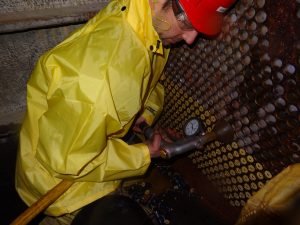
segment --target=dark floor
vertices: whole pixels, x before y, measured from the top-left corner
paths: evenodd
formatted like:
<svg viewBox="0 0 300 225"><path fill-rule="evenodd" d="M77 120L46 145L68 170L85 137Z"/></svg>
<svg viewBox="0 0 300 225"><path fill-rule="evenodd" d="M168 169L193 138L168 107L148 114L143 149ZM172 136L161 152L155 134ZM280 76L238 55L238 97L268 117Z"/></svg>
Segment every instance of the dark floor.
<svg viewBox="0 0 300 225"><path fill-rule="evenodd" d="M0 196L2 200L0 208L0 224L5 225L10 224L18 215L24 211L27 207L19 197L16 191L15 192L14 182L15 166L16 156L18 145L18 133L14 128L13 132L6 132L6 127L0 127L0 149L1 153L0 162ZM41 219L41 216L39 216L29 224L34 225L38 224Z"/></svg>
<svg viewBox="0 0 300 225"><path fill-rule="evenodd" d="M207 211L206 207L200 204L192 198L192 199L181 194L180 190L174 191L171 184L169 191L163 190L162 194L154 194L152 198L147 202L143 202L147 205L151 207L157 217L158 221L161 217L168 216L170 220L170 225L180 225L184 224L189 225L197 225L201 224L210 225L221 225L226 223L222 222ZM8 225L19 215L24 211L27 207L19 197L14 187L14 180L16 156L18 147L18 129L13 132L8 133L0 125L0 147L1 151L0 164L0 196L2 200L0 215L0 225ZM144 199L144 191L141 192L141 188L146 188L142 185L135 188L131 197L141 204L141 199ZM170 181L174 183L177 188L181 186L183 193L187 188L182 179L177 178L175 184L171 179ZM41 214L28 224L30 225L38 225L44 216ZM151 182L151 185L156 186L161 186L163 182L158 180L156 175L155 182ZM173 209L167 212L165 212L169 208ZM140 195L140 198L133 198ZM177 177L172 175L171 177L175 178ZM164 224L164 222L160 222L159 224ZM166 173L170 175L170 171Z"/></svg>

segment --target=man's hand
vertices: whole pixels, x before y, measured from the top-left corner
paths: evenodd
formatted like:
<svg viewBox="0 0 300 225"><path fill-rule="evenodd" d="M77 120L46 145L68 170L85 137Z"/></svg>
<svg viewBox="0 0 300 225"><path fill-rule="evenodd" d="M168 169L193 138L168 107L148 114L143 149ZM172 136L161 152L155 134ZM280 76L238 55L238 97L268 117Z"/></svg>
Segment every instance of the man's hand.
<svg viewBox="0 0 300 225"><path fill-rule="evenodd" d="M146 142L149 149L150 154L151 158L156 158L160 157L160 147L161 141L162 139L160 134L156 132L155 132L151 139Z"/></svg>
<svg viewBox="0 0 300 225"><path fill-rule="evenodd" d="M154 133L151 138L152 139L146 140L146 143L148 147L150 154L151 158L158 158L160 155L160 148L161 136L158 132L154 132ZM147 121L145 119L145 118L141 116L136 121L132 129L133 129L133 131L138 133L142 133L141 126L142 123Z"/></svg>
<svg viewBox="0 0 300 225"><path fill-rule="evenodd" d="M151 158L156 158L160 156L161 144L162 141L165 142L171 143L177 140L178 139L182 138L182 134L181 134L175 130L168 128L162 128L160 127L154 131L154 134L151 139L152 140L148 140L147 144L150 152Z"/></svg>
<svg viewBox="0 0 300 225"><path fill-rule="evenodd" d="M178 139L183 136L178 132L172 129L166 128L159 128L155 130L151 138L146 141L147 146L148 146L151 158L158 158L160 155L160 150L161 142L162 140L166 142L172 143L173 142L177 139ZM141 124L146 121L144 117L139 117L136 121L134 125L133 130L135 132L141 133L143 132L141 129Z"/></svg>

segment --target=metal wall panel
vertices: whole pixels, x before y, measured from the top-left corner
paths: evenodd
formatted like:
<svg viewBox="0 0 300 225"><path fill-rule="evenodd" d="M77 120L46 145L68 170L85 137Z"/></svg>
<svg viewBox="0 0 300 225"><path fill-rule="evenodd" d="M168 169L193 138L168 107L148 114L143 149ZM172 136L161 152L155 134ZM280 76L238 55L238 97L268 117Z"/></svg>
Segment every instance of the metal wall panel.
<svg viewBox="0 0 300 225"><path fill-rule="evenodd" d="M165 107L158 125L165 127L171 127L181 132L184 122L191 117L197 117L201 119L207 131L211 131L216 121L225 120L231 123L235 131L235 141L227 145L215 141L207 145L204 150L194 151L188 157L198 168L200 173L204 174L219 190L232 206L241 208L249 198L269 180L289 165L300 161L300 106L299 43L300 2L295 0L279 0L275 1L259 0L240 0L234 9L228 14L221 34L214 40L205 40L201 39L193 46L184 45L172 50L165 77L162 81L166 89Z"/></svg>

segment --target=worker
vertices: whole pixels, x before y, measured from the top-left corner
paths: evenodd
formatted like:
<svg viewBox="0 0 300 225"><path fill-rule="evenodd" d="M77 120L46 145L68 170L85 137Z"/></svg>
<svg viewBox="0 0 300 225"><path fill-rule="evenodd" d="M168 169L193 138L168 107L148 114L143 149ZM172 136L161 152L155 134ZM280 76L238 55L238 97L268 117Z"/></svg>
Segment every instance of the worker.
<svg viewBox="0 0 300 225"><path fill-rule="evenodd" d="M151 125L158 118L163 106L163 86L158 82L167 61L170 46L181 41L192 44L199 33L209 36L215 36L221 31L223 13L234 4L234 0L112 0L109 4L83 26L74 32L62 42L42 56L38 61L27 85L27 112L20 133L20 149L17 156L16 177L16 189L25 203L31 205L63 179L76 181L73 185L55 202L46 210L45 214L56 217L71 213L116 190L123 178L139 176L145 173L153 157L159 157L160 135L156 133L151 141L129 145L122 139L132 126L138 132L139 124L144 121Z"/></svg>

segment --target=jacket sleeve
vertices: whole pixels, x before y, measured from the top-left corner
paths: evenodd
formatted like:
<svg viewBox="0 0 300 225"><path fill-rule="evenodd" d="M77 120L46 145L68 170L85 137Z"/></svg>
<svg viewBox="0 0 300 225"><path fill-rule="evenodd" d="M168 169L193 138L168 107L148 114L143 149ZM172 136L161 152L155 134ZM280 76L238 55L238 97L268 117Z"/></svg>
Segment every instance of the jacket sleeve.
<svg viewBox="0 0 300 225"><path fill-rule="evenodd" d="M107 123L105 119L101 120L94 119L92 107L80 102L72 102L61 100L57 105L48 109L41 118L38 125L39 131L39 143L38 141L36 156L40 162L50 173L59 178L66 178L71 177L75 179L79 177L81 181L91 181L100 182L102 181L140 175L145 172L150 162L149 149L143 144L130 146L120 139L107 137L106 130Z"/></svg>
<svg viewBox="0 0 300 225"><path fill-rule="evenodd" d="M164 89L163 85L158 82L152 91L149 97L146 102L142 115L150 125L154 123L154 122L159 116L162 111L163 107L164 99Z"/></svg>
<svg viewBox="0 0 300 225"><path fill-rule="evenodd" d="M40 163L49 173L58 178L71 179L77 179L81 181L90 181L97 182L120 179L125 177L136 176L143 174L150 164L150 157L148 148L145 144L129 145L118 138L117 133L122 131L108 85L104 82L85 80L90 78L71 79L67 78L60 84L59 72L57 67L45 66L42 63L34 73L29 83L30 89L28 95L31 96L29 100L30 110L30 120L37 120L36 128L37 132L34 138L36 138L35 156ZM45 79L49 90L39 87L41 77L46 77L51 73L51 78ZM33 102L35 98L43 95L48 101L43 100L42 105ZM95 105L91 99L93 96L97 96L97 101L102 104ZM92 91L91 98L88 96Z"/></svg>

